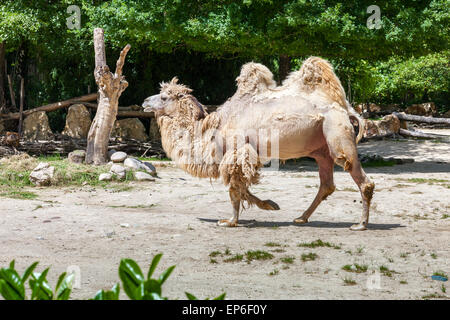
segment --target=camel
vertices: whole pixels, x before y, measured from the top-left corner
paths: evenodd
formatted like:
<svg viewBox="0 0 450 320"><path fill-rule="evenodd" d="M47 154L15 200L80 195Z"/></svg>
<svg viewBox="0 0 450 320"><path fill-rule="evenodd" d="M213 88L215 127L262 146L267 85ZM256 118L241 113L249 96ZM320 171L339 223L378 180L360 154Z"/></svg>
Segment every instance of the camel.
<svg viewBox="0 0 450 320"><path fill-rule="evenodd" d="M299 71L293 72L281 86L277 87L272 74L265 66L253 63L247 64L242 67L240 76L236 79L238 86L236 93L214 112L209 114L204 107L192 94L192 90L184 85L178 83L178 79L174 78L168 83L162 82L160 94L149 97L143 102L144 112L154 112L160 129L163 148L169 157L175 161L180 168L196 177L216 179L220 178L228 188L233 210L232 218L217 221L219 226L234 227L238 225L239 214L245 202L265 210L278 210L279 206L271 200L261 200L249 191L250 186L259 182L260 169L265 162L274 158L282 160L304 157L314 158L319 165L320 186L317 194L312 203L302 215L293 221L298 224L306 223L319 204L335 191L333 178L334 162L348 171L359 188L362 198L363 208L360 222L349 228L354 231L366 230L369 219L369 212L374 186L363 170L358 159L356 144L358 139L355 135L350 119L354 117L358 120L345 98L345 94L340 82L330 65L323 59L312 57L307 60Z"/></svg>

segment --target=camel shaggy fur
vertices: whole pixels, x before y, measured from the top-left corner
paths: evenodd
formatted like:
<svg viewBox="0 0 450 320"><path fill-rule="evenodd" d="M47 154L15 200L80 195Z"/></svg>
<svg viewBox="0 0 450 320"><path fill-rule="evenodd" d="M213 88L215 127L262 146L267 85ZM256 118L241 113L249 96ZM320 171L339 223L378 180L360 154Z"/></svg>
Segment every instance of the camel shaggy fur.
<svg viewBox="0 0 450 320"><path fill-rule="evenodd" d="M352 226L351 230L365 230L368 223L370 206L374 185L365 174L358 159L355 134L350 119L351 113L342 88L332 69L315 69L308 65L289 76L282 86L276 87L272 74L267 68L259 64L252 63L244 65L237 80L238 92L214 112L209 115L186 86L179 84L175 77L170 83L162 83L160 94L147 98L143 104L145 111L154 111L161 133L163 147L169 157L173 159L182 169L194 176L204 178L222 179L228 187L234 215L229 219L219 221L219 225L232 227L237 225L240 212L244 202L266 210L279 210L278 204L270 200L261 200L249 191L249 187L259 181L259 171L263 163L274 158L284 160L308 156L316 160L319 167L320 185L318 193L309 207L294 223L306 223L319 204L335 190L333 179L334 162L349 172L360 190L363 202L363 210L360 223ZM322 60L318 58L311 63L322 64ZM325 67L332 67L326 62Z"/></svg>

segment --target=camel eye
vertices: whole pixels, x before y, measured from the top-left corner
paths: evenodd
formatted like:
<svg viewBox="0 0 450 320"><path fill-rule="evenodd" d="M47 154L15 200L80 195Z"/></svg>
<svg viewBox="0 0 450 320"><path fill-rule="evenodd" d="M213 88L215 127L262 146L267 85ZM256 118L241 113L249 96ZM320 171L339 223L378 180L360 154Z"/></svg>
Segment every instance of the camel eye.
<svg viewBox="0 0 450 320"><path fill-rule="evenodd" d="M168 96L164 94L165 95L161 95L161 100L166 101L168 98Z"/></svg>

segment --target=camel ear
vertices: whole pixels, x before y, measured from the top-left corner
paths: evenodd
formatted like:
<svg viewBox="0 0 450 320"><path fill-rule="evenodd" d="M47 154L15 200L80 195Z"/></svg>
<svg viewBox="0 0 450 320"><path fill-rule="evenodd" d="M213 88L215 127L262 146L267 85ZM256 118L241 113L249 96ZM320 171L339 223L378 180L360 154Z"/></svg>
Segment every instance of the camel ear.
<svg viewBox="0 0 450 320"><path fill-rule="evenodd" d="M171 84L177 84L179 80L176 76L174 77L173 77L170 83Z"/></svg>

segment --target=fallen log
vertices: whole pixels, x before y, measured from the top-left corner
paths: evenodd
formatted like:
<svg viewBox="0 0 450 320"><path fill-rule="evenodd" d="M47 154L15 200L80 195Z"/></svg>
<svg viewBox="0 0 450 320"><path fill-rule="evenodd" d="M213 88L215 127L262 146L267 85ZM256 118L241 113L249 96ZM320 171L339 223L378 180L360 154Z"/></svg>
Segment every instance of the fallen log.
<svg viewBox="0 0 450 320"><path fill-rule="evenodd" d="M408 137L421 138L428 139L447 138L450 136L434 134L426 133L419 131L415 131L407 130L400 128L399 133L400 135Z"/></svg>
<svg viewBox="0 0 450 320"><path fill-rule="evenodd" d="M439 118L420 116L403 113L394 112L392 115L396 116L398 119L406 121L418 122L432 124L446 124L450 125L450 118Z"/></svg>
<svg viewBox="0 0 450 320"><path fill-rule="evenodd" d="M154 118L154 113L152 112L148 112L133 110L132 107L121 107L119 106L118 110L117 117L121 117L140 118ZM89 108L96 109L97 109L98 105L94 103L84 103L80 101L81 102L73 102L76 103L80 103L84 105Z"/></svg>
<svg viewBox="0 0 450 320"><path fill-rule="evenodd" d="M97 93L90 94L62 101L46 105L31 109L24 111L23 114L25 116L35 112L42 111L48 112L57 110L58 109L67 107L73 104L77 101L82 102L95 101L97 98ZM13 113L1 114L0 113L0 117L7 119L20 119L20 112Z"/></svg>

